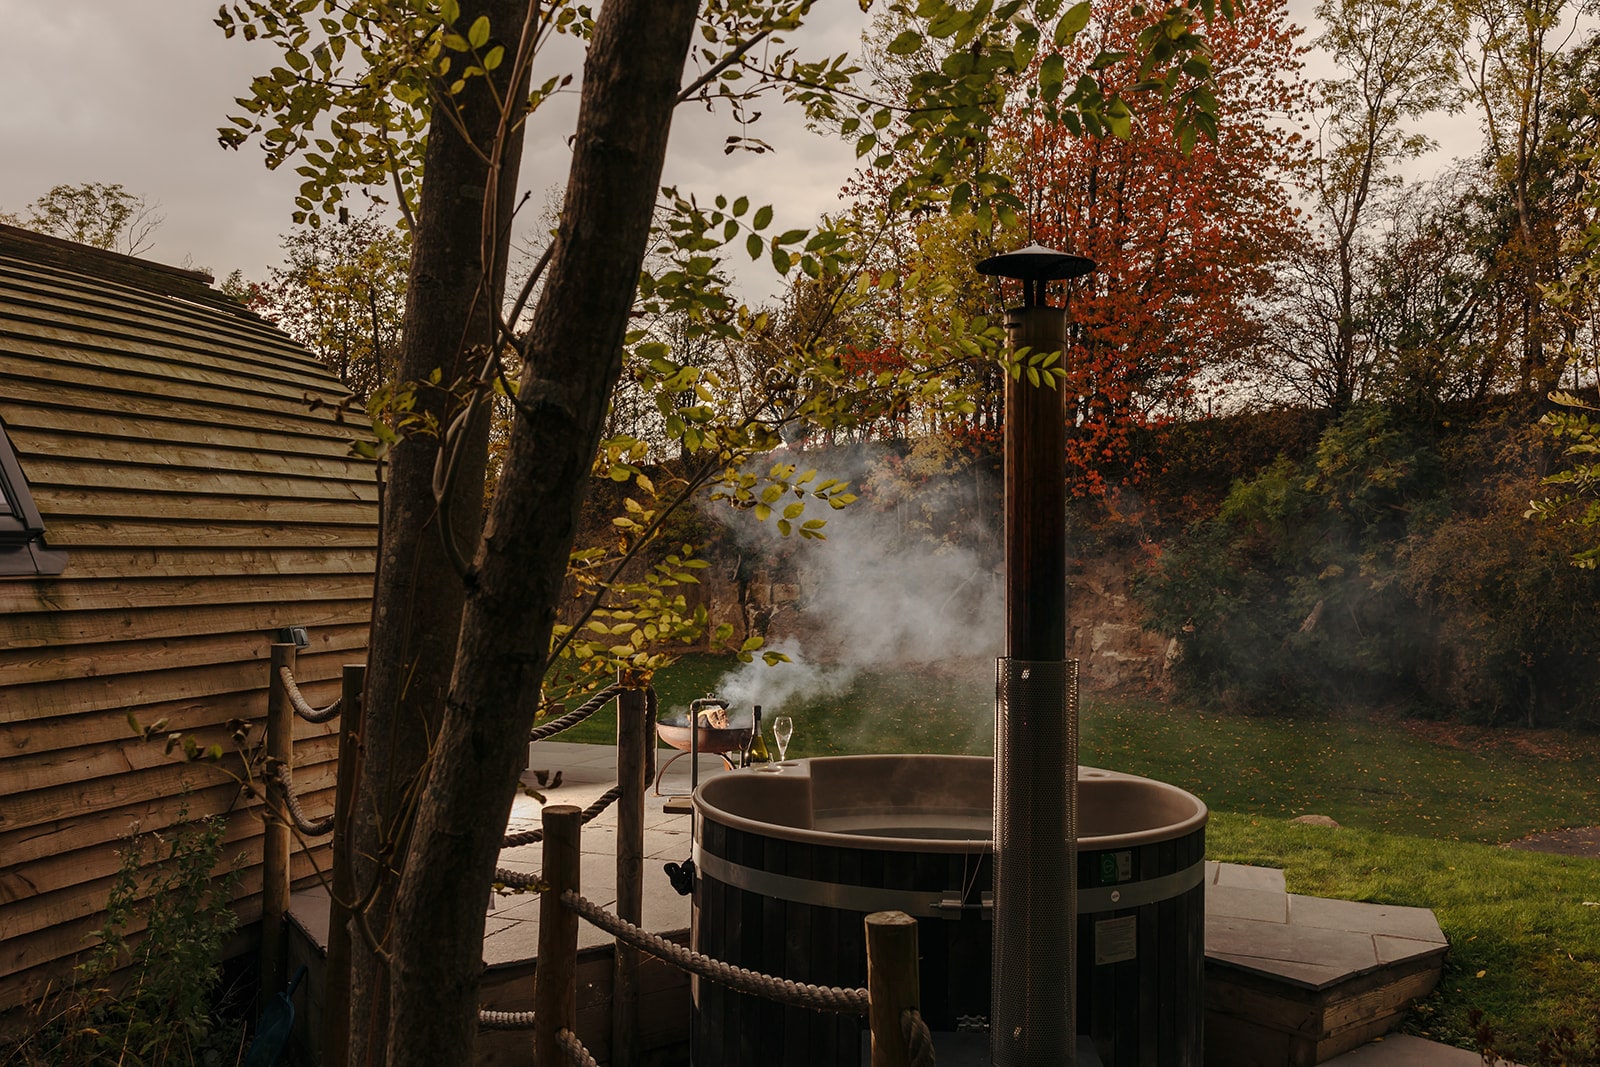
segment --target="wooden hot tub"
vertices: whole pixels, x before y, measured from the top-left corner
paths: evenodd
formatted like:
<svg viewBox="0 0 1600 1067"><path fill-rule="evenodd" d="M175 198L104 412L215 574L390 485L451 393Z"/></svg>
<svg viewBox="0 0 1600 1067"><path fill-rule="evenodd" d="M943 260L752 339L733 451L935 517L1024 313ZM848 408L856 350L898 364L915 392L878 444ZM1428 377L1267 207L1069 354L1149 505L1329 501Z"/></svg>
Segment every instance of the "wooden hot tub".
<svg viewBox="0 0 1600 1067"><path fill-rule="evenodd" d="M695 793L695 901L692 942L697 951L752 969L804 982L851 987L865 986L864 914L899 909L919 919L922 1013L934 1032L983 1027L990 1013L992 848L992 761L984 757L912 755L831 757L797 761L778 773L730 773L705 782ZM1079 1030L1091 1036L1106 1067L1199 1067L1202 1055L1205 807L1196 797L1164 782L1080 767L1078 801L1077 1015ZM860 1062L862 1020L791 1009L698 980L694 984L694 1067L803 1067Z"/></svg>

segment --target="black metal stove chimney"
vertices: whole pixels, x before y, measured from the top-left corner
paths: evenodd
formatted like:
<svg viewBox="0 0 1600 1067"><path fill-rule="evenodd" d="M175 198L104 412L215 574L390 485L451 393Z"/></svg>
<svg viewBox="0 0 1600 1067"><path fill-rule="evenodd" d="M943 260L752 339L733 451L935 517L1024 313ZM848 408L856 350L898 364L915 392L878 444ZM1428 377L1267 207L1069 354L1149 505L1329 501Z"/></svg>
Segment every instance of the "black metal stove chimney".
<svg viewBox="0 0 1600 1067"><path fill-rule="evenodd" d="M1038 1067L1075 1064L1077 708L1074 664L1067 664L1066 571L1065 408L1062 390L1046 382L1034 387L1025 373L1006 382L1004 444L1006 613L1005 655L998 661L994 774L994 927L990 1022L993 1067ZM979 272L1023 281L1024 305L1006 311L1007 338L1013 351L1060 352L1065 348L1067 312L1045 304L1046 283L1086 275L1096 266L1084 257L1034 245L978 263Z"/></svg>

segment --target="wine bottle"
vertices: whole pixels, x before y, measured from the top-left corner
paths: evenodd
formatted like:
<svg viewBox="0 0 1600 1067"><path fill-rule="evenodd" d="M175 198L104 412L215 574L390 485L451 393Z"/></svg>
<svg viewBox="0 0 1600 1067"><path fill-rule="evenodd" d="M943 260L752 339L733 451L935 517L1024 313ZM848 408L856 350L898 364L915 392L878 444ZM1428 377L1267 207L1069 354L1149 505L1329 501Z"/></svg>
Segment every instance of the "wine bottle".
<svg viewBox="0 0 1600 1067"><path fill-rule="evenodd" d="M749 748L748 762L753 765L758 764L771 764L771 758L768 748L762 735L761 716L761 705L753 705L753 729L751 742Z"/></svg>

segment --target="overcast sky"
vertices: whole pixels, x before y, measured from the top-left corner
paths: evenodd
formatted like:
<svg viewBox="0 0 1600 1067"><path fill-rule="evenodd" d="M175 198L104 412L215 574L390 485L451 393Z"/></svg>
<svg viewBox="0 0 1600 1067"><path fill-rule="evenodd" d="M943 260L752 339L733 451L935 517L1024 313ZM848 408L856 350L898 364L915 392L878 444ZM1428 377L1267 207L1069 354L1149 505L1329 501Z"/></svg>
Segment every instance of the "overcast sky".
<svg viewBox="0 0 1600 1067"><path fill-rule="evenodd" d="M118 182L129 192L159 203L166 220L155 232L148 259L211 269L219 278L235 267L258 279L279 259L280 235L288 229L297 179L288 166L276 173L266 170L256 145L236 152L221 149L215 135L254 74L268 70L276 53L264 45L225 39L213 22L218 0L0 0L0 83L7 87L0 117L0 210L18 212L57 183ZM837 193L853 167L853 153L844 142L809 134L780 107L766 107L760 135L779 149L773 153L724 155L720 147L728 130L695 109L683 109L674 127L666 182L703 192L747 193L756 203L774 203L777 227L809 225L820 212L838 207ZM574 96L564 115L552 115L531 128L523 185L533 190L535 206L565 177ZM806 42L827 54L853 50L864 22L855 0L824 0L833 10L815 25Z"/></svg>
<svg viewBox="0 0 1600 1067"><path fill-rule="evenodd" d="M219 279L235 268L258 280L279 260L279 236L288 229L297 180L288 167L277 173L266 171L256 145L234 153L220 148L215 135L254 73L266 71L277 55L269 46L225 39L212 21L219 0L0 0L0 83L7 87L0 125L0 210L19 212L56 183L107 182L159 204L164 218L147 258L210 269ZM810 225L820 212L838 207L838 191L855 164L848 144L807 133L784 107L768 107L758 134L777 148L772 154L724 156L720 148L728 128L688 108L677 119L665 181L707 194L720 190L776 205L776 228ZM523 184L539 202L566 174L568 120L543 122L531 131ZM856 0L822 0L803 41L821 55L854 50L864 21Z"/></svg>

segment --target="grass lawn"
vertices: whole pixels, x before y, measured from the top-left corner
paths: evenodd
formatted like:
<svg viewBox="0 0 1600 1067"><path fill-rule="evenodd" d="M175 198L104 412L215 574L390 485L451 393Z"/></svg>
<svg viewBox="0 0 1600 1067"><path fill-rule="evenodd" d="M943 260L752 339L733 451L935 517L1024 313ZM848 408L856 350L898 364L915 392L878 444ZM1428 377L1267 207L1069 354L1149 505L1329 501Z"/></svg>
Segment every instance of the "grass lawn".
<svg viewBox="0 0 1600 1067"><path fill-rule="evenodd" d="M1148 700L1085 700L1080 715L1080 762L1166 780L1193 792L1209 805L1208 858L1284 868L1290 892L1433 908L1453 948L1439 990L1411 1015L1411 1031L1475 1050L1481 1033L1500 1053L1524 1064L1600 1064L1600 862L1493 847L1538 831L1600 823L1600 745L1592 739L1527 738L1515 733L1458 732L1380 717L1281 720L1202 712ZM993 740L993 667L980 665L968 670L861 675L835 696L788 705L796 724L791 756L873 752L990 753ZM732 664L726 659L691 655L656 678L663 713L712 691ZM612 742L616 731L610 708L562 736L563 740ZM1336 830L1292 824L1290 818L1307 813L1330 815L1342 825Z"/></svg>

